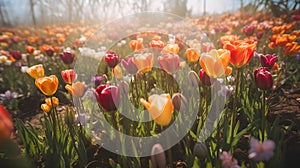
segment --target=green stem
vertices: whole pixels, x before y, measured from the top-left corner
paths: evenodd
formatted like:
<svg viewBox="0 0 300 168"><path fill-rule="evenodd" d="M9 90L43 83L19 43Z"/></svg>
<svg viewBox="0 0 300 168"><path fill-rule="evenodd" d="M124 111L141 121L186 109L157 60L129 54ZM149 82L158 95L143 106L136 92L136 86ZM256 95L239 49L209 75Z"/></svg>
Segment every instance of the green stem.
<svg viewBox="0 0 300 168"><path fill-rule="evenodd" d="M265 118L266 114L265 113L266 109L265 106L266 108L265 97L266 99L265 91L263 91L262 102L261 118L261 127L262 137L262 141L264 141L265 133Z"/></svg>
<svg viewBox="0 0 300 168"><path fill-rule="evenodd" d="M240 81L240 68L237 69L236 83L236 87L235 94L233 102L233 107L231 113L231 123L230 127L231 131L231 135L230 140L231 138L230 144L232 145L234 134L234 129L236 117L237 109L237 101L238 97L236 96L238 96ZM233 148L231 145L232 149L233 151Z"/></svg>

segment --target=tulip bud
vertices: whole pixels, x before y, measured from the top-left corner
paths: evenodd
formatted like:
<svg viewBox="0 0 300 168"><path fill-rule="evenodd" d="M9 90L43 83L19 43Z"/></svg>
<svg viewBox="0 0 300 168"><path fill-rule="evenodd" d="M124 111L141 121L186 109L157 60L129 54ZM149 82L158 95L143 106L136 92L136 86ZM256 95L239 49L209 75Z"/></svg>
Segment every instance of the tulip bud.
<svg viewBox="0 0 300 168"><path fill-rule="evenodd" d="M261 39L263 35L263 32L259 31L261 32L257 32L257 36L256 34L257 38L257 39Z"/></svg>
<svg viewBox="0 0 300 168"><path fill-rule="evenodd" d="M166 157L163 149L161 145L160 144L157 144L153 145L151 152L151 156L152 168L166 168Z"/></svg>
<svg viewBox="0 0 300 168"><path fill-rule="evenodd" d="M267 69L269 68L261 67L263 68L259 68L254 71L254 75L255 83L257 87L263 90L267 90L272 88L273 84L273 79L271 74L269 70Z"/></svg>
<svg viewBox="0 0 300 168"><path fill-rule="evenodd" d="M109 50L106 55L105 57L105 61L110 68L113 68L118 64L120 60L118 55L116 55L116 54L113 50Z"/></svg>
<svg viewBox="0 0 300 168"><path fill-rule="evenodd" d="M194 155L198 157L200 159L204 159L208 154L208 149L205 143L203 142L197 142L194 147L193 151Z"/></svg>
<svg viewBox="0 0 300 168"><path fill-rule="evenodd" d="M96 89L96 95L97 101L100 107L106 111L111 112L117 110L118 106L119 106L120 98L120 92L118 87L111 85L99 85Z"/></svg>
<svg viewBox="0 0 300 168"><path fill-rule="evenodd" d="M68 64L72 64L73 61L75 57L75 54L74 53L69 51L66 51L64 52L59 55L61 60L64 62L62 63Z"/></svg>
<svg viewBox="0 0 300 168"><path fill-rule="evenodd" d="M216 79L214 78L210 78L203 69L200 69L199 74L200 80L202 84L207 86L211 86L213 81Z"/></svg>
<svg viewBox="0 0 300 168"><path fill-rule="evenodd" d="M72 69L67 69L69 70L63 70L61 73L61 75L64 81L68 84L72 84L72 83L77 77L77 76L76 72Z"/></svg>
<svg viewBox="0 0 300 168"><path fill-rule="evenodd" d="M188 76L189 84L193 87L198 89L199 84L200 80L197 74L195 73L197 72L191 71L188 73Z"/></svg>
<svg viewBox="0 0 300 168"><path fill-rule="evenodd" d="M183 111L186 110L186 109L188 106L186 98L181 94L179 93L175 93L172 97L172 104L173 104L175 109L179 111Z"/></svg>
<svg viewBox="0 0 300 168"><path fill-rule="evenodd" d="M276 62L277 60L277 56L274 54L268 54L266 55L260 55L261 64L263 67L267 67L267 68L271 69Z"/></svg>

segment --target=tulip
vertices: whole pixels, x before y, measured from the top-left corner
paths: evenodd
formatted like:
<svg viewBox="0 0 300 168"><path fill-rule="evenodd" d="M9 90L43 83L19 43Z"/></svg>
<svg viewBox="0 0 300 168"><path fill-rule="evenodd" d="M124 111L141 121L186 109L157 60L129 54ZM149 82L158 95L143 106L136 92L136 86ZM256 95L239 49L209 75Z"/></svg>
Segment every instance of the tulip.
<svg viewBox="0 0 300 168"><path fill-rule="evenodd" d="M259 68L254 71L254 75L255 83L257 87L263 90L267 90L272 88L273 84L273 79L271 74L268 68L264 67L260 68Z"/></svg>
<svg viewBox="0 0 300 168"><path fill-rule="evenodd" d="M0 104L0 143L4 142L5 141L10 138L11 134L13 130L13 122L11 118L9 113L7 111L4 106Z"/></svg>
<svg viewBox="0 0 300 168"><path fill-rule="evenodd" d="M170 53L177 54L179 52L179 48L178 44L166 44L168 45L164 47L161 52L162 54L166 53Z"/></svg>
<svg viewBox="0 0 300 168"><path fill-rule="evenodd" d="M230 57L230 52L227 50L222 49L216 50L214 49L207 53L203 53L199 61L201 66L208 76L216 78L225 75L226 69L229 63Z"/></svg>
<svg viewBox="0 0 300 168"><path fill-rule="evenodd" d="M163 43L160 39L162 38L159 36L154 36L152 40L150 41L149 45L152 50L153 51L158 53L161 52L165 45L164 42Z"/></svg>
<svg viewBox="0 0 300 168"><path fill-rule="evenodd" d="M151 158L152 168L166 168L166 157L163 149L161 145L160 144L157 144L153 145L151 152Z"/></svg>
<svg viewBox="0 0 300 168"><path fill-rule="evenodd" d="M41 77L43 78L38 78L35 80L35 84L40 91L47 96L52 96L56 91L58 87L58 78L54 75L50 75L52 76Z"/></svg>
<svg viewBox="0 0 300 168"><path fill-rule="evenodd" d="M151 116L157 124L161 125L162 126L168 126L172 118L172 114L174 109L174 107L172 103L172 100L169 94L160 94L162 95L152 94L148 99L148 101L144 100L146 99L141 98L140 101L146 108L149 112Z"/></svg>
<svg viewBox="0 0 300 168"><path fill-rule="evenodd" d="M118 55L116 55L116 54L113 50L109 50L106 55L105 57L105 61L110 68L113 68L118 64L120 60Z"/></svg>
<svg viewBox="0 0 300 168"><path fill-rule="evenodd" d="M277 60L277 56L274 54L268 54L266 55L260 55L261 64L263 67L267 67L267 68L271 69L276 62Z"/></svg>
<svg viewBox="0 0 300 168"><path fill-rule="evenodd" d="M200 80L196 72L194 71L190 71L188 74L188 79L189 85L196 89L198 89L199 84Z"/></svg>
<svg viewBox="0 0 300 168"><path fill-rule="evenodd" d="M54 97L48 98L46 98L45 101L48 106L52 107L52 103L53 103L53 107L57 107L59 104L59 99L53 96Z"/></svg>
<svg viewBox="0 0 300 168"><path fill-rule="evenodd" d="M69 51L64 51L63 53L59 54L60 58L61 59L63 63L68 64L72 64L74 60L75 56L75 54L73 52Z"/></svg>
<svg viewBox="0 0 300 168"><path fill-rule="evenodd" d="M187 109L188 105L186 98L181 94L179 93L175 93L172 97L172 104L173 104L175 109L179 111L183 111Z"/></svg>
<svg viewBox="0 0 300 168"><path fill-rule="evenodd" d="M85 83L83 82L75 82L77 83L73 83L72 85L67 84L65 87L66 90L73 96L77 97L81 97L83 94L85 86Z"/></svg>
<svg viewBox="0 0 300 168"><path fill-rule="evenodd" d="M112 76L119 79L122 78L122 70L120 66L118 65L113 69L112 74Z"/></svg>
<svg viewBox="0 0 300 168"><path fill-rule="evenodd" d="M239 41L230 42L226 41L223 47L223 48L229 50L230 52L230 63L237 68L240 68L247 64L251 59L253 56L254 51L256 47L256 42L248 40L247 41L243 41L239 40Z"/></svg>
<svg viewBox="0 0 300 168"><path fill-rule="evenodd" d="M180 60L178 55L177 54L167 53L168 54L163 54L163 55L158 57L158 62L161 68L167 72L170 73L176 72L178 69L180 64Z"/></svg>
<svg viewBox="0 0 300 168"><path fill-rule="evenodd" d="M138 72L146 73L147 72L151 71L151 70L153 66L154 61L153 54L151 53L145 53L141 54L135 54L133 58L132 57L132 61L136 66L138 70Z"/></svg>
<svg viewBox="0 0 300 168"><path fill-rule="evenodd" d="M214 48L213 43L209 42L205 42L201 44L201 48L202 52L208 52Z"/></svg>
<svg viewBox="0 0 300 168"><path fill-rule="evenodd" d="M110 112L112 111L116 111L119 105L120 99L120 92L118 88L118 87L111 85L101 85L96 88L96 98L99 106L106 111Z"/></svg>
<svg viewBox="0 0 300 168"><path fill-rule="evenodd" d="M186 53L187 62L197 62L200 56L199 55L198 51L197 50L193 48L189 48L188 50L187 48L185 55Z"/></svg>
<svg viewBox="0 0 300 168"><path fill-rule="evenodd" d="M226 36L221 36L220 39L220 43L222 47L223 47L225 43L227 43L228 40L230 43L234 43L234 41L237 41L241 38L239 36L233 35L224 35Z"/></svg>
<svg viewBox="0 0 300 168"><path fill-rule="evenodd" d="M100 85L102 83L103 79L103 77L101 76L94 76L94 78L93 76L91 80L95 85L96 87Z"/></svg>
<svg viewBox="0 0 300 168"><path fill-rule="evenodd" d="M131 74L135 74L138 70L136 66L133 62L133 56L129 56L125 57L124 59L122 59L121 63L124 68L125 68L127 72Z"/></svg>
<svg viewBox="0 0 300 168"><path fill-rule="evenodd" d="M31 54L37 49L35 47L31 46L26 46L25 49L27 53Z"/></svg>
<svg viewBox="0 0 300 168"><path fill-rule="evenodd" d="M44 45L40 47L40 50L44 52L44 54L45 52L47 56L52 57L54 53L54 51L53 47L52 47L48 45Z"/></svg>
<svg viewBox="0 0 300 168"><path fill-rule="evenodd" d="M43 112L47 113L51 111L51 106L50 106L47 104L41 104L41 107L40 107Z"/></svg>
<svg viewBox="0 0 300 168"><path fill-rule="evenodd" d="M203 160L208 154L209 152L207 147L205 143L203 142L197 142L194 147L193 151L194 155L198 157L198 158Z"/></svg>
<svg viewBox="0 0 300 168"><path fill-rule="evenodd" d="M244 27L243 30L244 34L248 36L254 35L253 34L255 30L255 26L251 25L248 25Z"/></svg>
<svg viewBox="0 0 300 168"><path fill-rule="evenodd" d="M249 155L249 158L252 159L257 162L263 161L267 161L272 157L274 153L275 145L274 141L270 140L267 140L262 143L261 143L256 139L252 137L251 136L250 143L250 150L248 151Z"/></svg>
<svg viewBox="0 0 300 168"><path fill-rule="evenodd" d="M27 73L33 78L35 79L39 78L44 77L44 68L42 64L38 64L38 65L31 66L31 67L27 69Z"/></svg>
<svg viewBox="0 0 300 168"><path fill-rule="evenodd" d="M294 56L298 53L300 49L300 45L296 42L290 42L292 43L288 43L284 46L282 50L282 54L286 56Z"/></svg>
<svg viewBox="0 0 300 168"><path fill-rule="evenodd" d="M199 74L200 80L202 84L207 86L211 86L213 81L214 81L214 78L209 77L203 69L200 69Z"/></svg>
<svg viewBox="0 0 300 168"><path fill-rule="evenodd" d="M10 54L14 59L19 60L22 58L22 53L19 51L11 51Z"/></svg>
<svg viewBox="0 0 300 168"><path fill-rule="evenodd" d="M131 40L129 43L130 48L135 52L136 52L144 48L143 43L143 38L139 38L136 40Z"/></svg>
<svg viewBox="0 0 300 168"><path fill-rule="evenodd" d="M69 70L63 70L61 73L61 75L64 81L68 84L72 84L72 83L77 77L77 76L76 72L72 69L67 69Z"/></svg>

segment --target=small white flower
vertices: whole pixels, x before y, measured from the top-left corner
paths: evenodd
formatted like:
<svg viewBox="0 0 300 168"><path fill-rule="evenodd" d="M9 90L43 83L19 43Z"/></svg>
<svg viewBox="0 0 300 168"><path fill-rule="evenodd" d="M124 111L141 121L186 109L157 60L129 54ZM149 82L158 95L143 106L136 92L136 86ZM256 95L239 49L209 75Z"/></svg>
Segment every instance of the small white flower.
<svg viewBox="0 0 300 168"><path fill-rule="evenodd" d="M26 73L28 69L28 66L21 66L21 69L20 69L22 73Z"/></svg>

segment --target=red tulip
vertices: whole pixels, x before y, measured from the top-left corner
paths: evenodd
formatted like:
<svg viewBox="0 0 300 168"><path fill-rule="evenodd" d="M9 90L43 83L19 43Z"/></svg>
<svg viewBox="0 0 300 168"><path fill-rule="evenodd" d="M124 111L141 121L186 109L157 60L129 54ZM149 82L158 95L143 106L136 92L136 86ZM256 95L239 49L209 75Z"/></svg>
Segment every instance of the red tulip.
<svg viewBox="0 0 300 168"><path fill-rule="evenodd" d="M75 54L74 53L69 51L66 51L64 52L59 55L61 60L64 62L62 63L68 64L72 64L73 61L75 57Z"/></svg>
<svg viewBox="0 0 300 168"><path fill-rule="evenodd" d="M248 36L254 35L253 34L255 30L255 26L251 25L248 25L244 27L243 30L244 34Z"/></svg>
<svg viewBox="0 0 300 168"><path fill-rule="evenodd" d="M11 51L10 54L14 59L19 60L22 58L22 55L20 51Z"/></svg>
<svg viewBox="0 0 300 168"><path fill-rule="evenodd" d="M121 62L122 66L126 69L127 72L131 74L135 74L138 70L136 66L133 62L132 60L133 56L128 56L124 58Z"/></svg>
<svg viewBox="0 0 300 168"><path fill-rule="evenodd" d="M274 54L270 55L272 54L268 54L266 55L260 55L261 64L263 67L267 67L267 68L271 69L276 62L277 60L277 56Z"/></svg>
<svg viewBox="0 0 300 168"><path fill-rule="evenodd" d="M6 140L9 139L10 136L12 131L13 131L13 122L9 114L6 110L5 107L0 104L0 144Z"/></svg>
<svg viewBox="0 0 300 168"><path fill-rule="evenodd" d="M113 111L117 110L118 106L119 106L120 98L120 92L118 87L111 85L99 85L96 89L96 95L97 101L99 105L100 106L106 111L110 112Z"/></svg>
<svg viewBox="0 0 300 168"><path fill-rule="evenodd" d="M72 84L72 82L76 79L77 75L75 71L73 69L69 69L67 70L63 70L61 73L61 75L64 81L68 84Z"/></svg>
<svg viewBox="0 0 300 168"><path fill-rule="evenodd" d="M166 54L162 54L164 55L158 57L158 62L161 68L167 72L170 73L172 73L178 70L180 64L180 60L178 55L177 54L167 53Z"/></svg>
<svg viewBox="0 0 300 168"><path fill-rule="evenodd" d="M120 60L118 55L116 55L116 54L113 50L109 50L106 55L105 57L105 61L110 68L113 68L118 64Z"/></svg>
<svg viewBox="0 0 300 168"><path fill-rule="evenodd" d="M260 68L259 68L254 71L254 75L255 83L257 87L263 90L267 90L272 88L273 84L273 79L271 74L268 68L264 67Z"/></svg>
<svg viewBox="0 0 300 168"><path fill-rule="evenodd" d="M213 81L215 78L213 78L209 77L203 69L200 69L199 74L200 79L201 83L207 86L211 86Z"/></svg>

